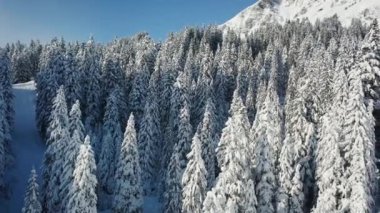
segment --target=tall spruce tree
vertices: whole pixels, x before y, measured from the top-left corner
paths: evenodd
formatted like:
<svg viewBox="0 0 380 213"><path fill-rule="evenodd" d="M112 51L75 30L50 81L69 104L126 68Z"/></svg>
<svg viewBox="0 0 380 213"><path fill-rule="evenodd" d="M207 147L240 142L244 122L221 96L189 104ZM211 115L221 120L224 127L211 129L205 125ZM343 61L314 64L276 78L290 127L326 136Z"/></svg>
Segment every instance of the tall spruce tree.
<svg viewBox="0 0 380 213"><path fill-rule="evenodd" d="M120 152L117 161L117 168L115 174L115 180L116 180L114 193L112 210L115 212L119 212L121 213L128 212L135 213L142 212L143 196L143 190L141 180L141 172L139 162L139 156L137 144L137 137L135 127L135 123L133 114L131 114L129 118Z"/></svg>
<svg viewBox="0 0 380 213"><path fill-rule="evenodd" d="M37 181L37 175L35 170L34 167L31 171L31 174L29 179L28 180L28 184L27 189L25 194L24 203L24 207L22 208L22 212L25 213L42 213L42 208L39 198L40 200L39 193L39 187Z"/></svg>
<svg viewBox="0 0 380 213"><path fill-rule="evenodd" d="M193 137L191 152L187 156L189 161L183 175L182 180L182 186L183 184L182 193L182 197L183 199L182 204L182 208L181 212L188 213L202 213L202 206L204 199L206 195L207 187L207 171L204 162L202 158L202 146L201 142L197 133Z"/></svg>
<svg viewBox="0 0 380 213"><path fill-rule="evenodd" d="M68 193L69 199L65 208L67 212L80 213L97 213L97 201L96 188L97 184L96 173L96 167L94 155L90 144L90 140L89 136L86 136L84 143L80 145L79 155L76 157L75 168L73 172L73 176L74 178L73 183Z"/></svg>
<svg viewBox="0 0 380 213"><path fill-rule="evenodd" d="M235 90L234 97L230 111L231 115L226 124L226 126L223 130L221 139L218 146L217 153L221 168L221 172L215 185L207 195L203 205L203 212L214 212L221 210L224 212L230 211L232 206L234 210L233 212L256 212L256 196L252 193L256 190L253 183L253 175L251 171L251 152L249 148L249 123L246 110L239 95L238 90ZM235 153L239 153L239 155L235 155Z"/></svg>
<svg viewBox="0 0 380 213"><path fill-rule="evenodd" d="M47 141L48 148L45 152L44 161L44 171L43 178L44 197L43 208L47 211L56 211L60 209L63 197L61 197L62 184L66 177L62 171L67 153L62 151L67 147L70 142L69 128L68 115L66 101L64 92L64 88L62 85L57 92L57 96L55 98L53 102L53 109L50 120L50 124L48 132L49 133L49 137Z"/></svg>

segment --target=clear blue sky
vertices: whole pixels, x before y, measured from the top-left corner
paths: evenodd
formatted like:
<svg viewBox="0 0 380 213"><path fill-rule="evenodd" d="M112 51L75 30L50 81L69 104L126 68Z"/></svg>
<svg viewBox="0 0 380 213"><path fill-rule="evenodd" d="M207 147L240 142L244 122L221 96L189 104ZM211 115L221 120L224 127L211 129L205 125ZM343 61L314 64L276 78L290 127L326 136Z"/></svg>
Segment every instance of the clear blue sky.
<svg viewBox="0 0 380 213"><path fill-rule="evenodd" d="M96 40L102 42L111 40L116 37L120 37L129 36L142 31L148 32L154 39L159 40L165 39L169 32L173 32L181 30L186 26L195 26L211 24L221 24L248 6L254 3L255 0L0 0L0 45L10 42L20 40L24 42L28 42L32 39L39 39L44 42L49 40L54 36L62 36L67 40L71 41L76 40L86 40L92 33Z"/></svg>

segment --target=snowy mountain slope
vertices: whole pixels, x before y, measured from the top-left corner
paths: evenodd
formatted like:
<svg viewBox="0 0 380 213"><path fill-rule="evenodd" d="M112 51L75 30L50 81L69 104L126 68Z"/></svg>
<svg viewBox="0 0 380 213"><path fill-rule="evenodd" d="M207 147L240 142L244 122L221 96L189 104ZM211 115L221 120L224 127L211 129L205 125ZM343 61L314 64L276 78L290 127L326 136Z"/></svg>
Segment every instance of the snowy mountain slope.
<svg viewBox="0 0 380 213"><path fill-rule="evenodd" d="M327 18L337 14L340 20L344 26L348 26L351 22L352 18L360 18L364 23L368 24L375 18L380 18L380 0L259 0L254 4L247 8L225 23L222 26L244 33L252 32L269 22L276 22L283 23L288 20L307 18L313 23L319 18L320 19Z"/></svg>

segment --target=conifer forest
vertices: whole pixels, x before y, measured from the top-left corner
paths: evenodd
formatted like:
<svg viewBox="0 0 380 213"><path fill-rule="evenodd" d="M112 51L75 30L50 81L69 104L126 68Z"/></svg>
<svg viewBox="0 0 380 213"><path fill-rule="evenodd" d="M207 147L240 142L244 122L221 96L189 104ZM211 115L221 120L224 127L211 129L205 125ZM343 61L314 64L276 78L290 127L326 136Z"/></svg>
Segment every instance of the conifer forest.
<svg viewBox="0 0 380 213"><path fill-rule="evenodd" d="M0 201L0 210L13 194L11 172L15 164L15 153L12 144L17 137L15 125L15 102L20 101L22 107L32 108L35 104L35 125L42 142L41 164L28 169L29 180L22 190L23 202L19 209L24 213L94 213L98 212L133 213L147 212L148 206L154 205L152 212L175 213L330 213L376 213L380 206L379 170L380 166L380 27L376 18L369 26L354 18L349 27L343 26L336 15L311 24L307 19L288 21L284 24L269 23L253 33L242 36L232 30L226 30L216 26L193 27L169 34L164 41L155 41L145 32L126 38L118 38L108 42L97 42L96 37L84 42L67 41L63 37L52 38L50 42L37 41L9 43L0 47ZM16 89L11 85L26 85L36 88L30 105L24 96L15 101Z"/></svg>

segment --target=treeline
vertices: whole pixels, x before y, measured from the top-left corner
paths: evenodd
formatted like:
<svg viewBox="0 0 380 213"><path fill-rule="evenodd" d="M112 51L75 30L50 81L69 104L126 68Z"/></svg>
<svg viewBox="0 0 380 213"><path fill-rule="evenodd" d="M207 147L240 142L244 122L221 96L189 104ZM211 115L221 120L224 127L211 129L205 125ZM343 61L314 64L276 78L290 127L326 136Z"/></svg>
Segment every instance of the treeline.
<svg viewBox="0 0 380 213"><path fill-rule="evenodd" d="M37 210L47 212L94 212L111 208L115 212L141 212L144 195L156 195L161 197L164 212L372 212L375 207L374 197L377 189L373 108L379 93L380 61L380 33L377 20L368 28L355 19L349 28L342 27L336 16L312 25L308 20L289 22L282 26L271 24L243 38L228 30L222 31L216 27L192 28L170 35L164 43L156 43L146 34L139 34L131 38L115 40L105 45L97 44L92 38L86 43L67 43L63 40L54 39L42 48L36 77L37 89L37 114L38 128L48 147L45 153L42 196L28 196L26 204L41 202ZM38 191L35 181L31 181L29 191Z"/></svg>

